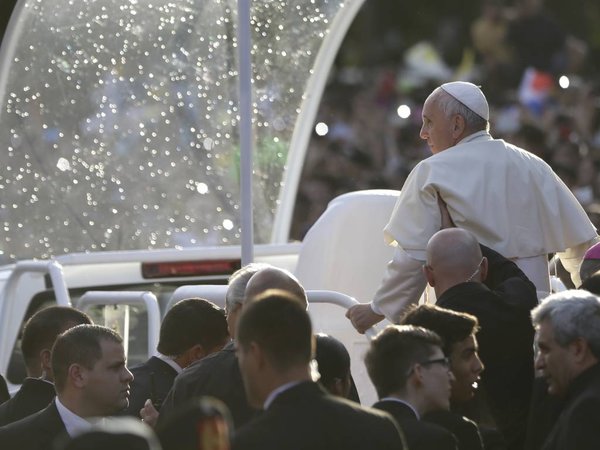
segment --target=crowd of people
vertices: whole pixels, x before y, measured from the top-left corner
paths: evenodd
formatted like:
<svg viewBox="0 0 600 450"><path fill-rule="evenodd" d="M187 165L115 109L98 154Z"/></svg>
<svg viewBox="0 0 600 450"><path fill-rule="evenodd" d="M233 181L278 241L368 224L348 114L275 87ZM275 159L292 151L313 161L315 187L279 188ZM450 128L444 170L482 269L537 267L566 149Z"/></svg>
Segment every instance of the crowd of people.
<svg viewBox="0 0 600 450"><path fill-rule="evenodd" d="M44 308L29 319L23 331L22 348L29 377L14 396L0 404L0 446L19 450L70 449L289 449L375 449L534 450L595 449L600 435L600 239L583 206L582 193L559 179L559 159L572 154L555 151L550 159L554 168L537 155L540 149L522 129L506 134L526 149L490 135L490 122L500 123L504 112L493 109L480 87L468 82L445 82L428 93L415 121L394 138L423 140L433 156L417 163L423 147L396 154L398 165L389 169L385 151L379 152L380 161L402 190L383 236L396 248L376 295L369 302L353 306L345 315L361 334L385 318L391 322L371 340L363 360L379 400L374 405L361 405L353 382L348 352L334 336L314 335L306 292L294 274L269 265L253 263L238 270L229 279L224 310L201 298L182 299L163 318L156 354L139 366L128 368L122 338L111 329L93 324L87 315L67 307ZM329 132L338 138L329 155L313 166L360 179L360 167L378 160L357 152L343 140L356 131L341 122ZM559 96L548 96L541 105L520 103L521 116L554 117ZM548 257L554 253L568 288L554 293L549 281ZM558 128L556 149L576 144L576 137L593 141L583 128L565 130ZM524 1L534 9L520 19L549 27L535 1ZM489 74L514 73L514 67L493 65ZM377 112L364 110L364 119L378 121ZM418 302L427 284L435 294ZM380 143L390 134L381 128ZM488 10L482 20L496 20ZM552 64L561 56L550 51Z"/></svg>
<svg viewBox="0 0 600 450"><path fill-rule="evenodd" d="M313 335L306 293L293 274L266 264L250 263L231 276L226 296L226 311L201 298L183 299L172 306L162 321L157 353L139 366L127 368L122 338L109 328L93 324L87 315L70 307L51 306L37 312L27 322L23 332L23 352L29 375L16 395L0 404L0 440L3 448L28 450L125 449L133 450L260 449L531 449L593 449L599 436L597 409L600 405L600 296L596 288L600 280L600 243L590 248L582 262L582 288L553 294L538 304L535 286L513 262L477 242L471 232L451 226L436 233L429 242L431 285L436 288L437 304L411 305L395 324L386 326L372 341L363 359L379 399L374 405L360 406L350 371L350 358L345 346L331 335Z"/></svg>
<svg viewBox="0 0 600 450"><path fill-rule="evenodd" d="M346 192L363 189L400 189L413 167L431 153L419 136L422 102L435 86L447 81L464 80L480 85L489 99L491 131L495 138L503 138L538 155L548 162L575 194L595 224L600 224L600 88L598 82L600 43L580 20L576 30L568 30L561 18L538 0L508 1L489 0L482 2L481 14L470 22L463 19L438 17L437 35L421 41L416 35L410 40L397 28L395 38L382 39L371 53L388 48L386 55L373 59L340 56L338 65L333 69L316 120L328 125L328 134L314 134L309 145L291 235L300 240L334 197ZM580 16L596 24L600 11L597 5L587 5ZM578 2L572 9L584 8L584 2Z"/></svg>

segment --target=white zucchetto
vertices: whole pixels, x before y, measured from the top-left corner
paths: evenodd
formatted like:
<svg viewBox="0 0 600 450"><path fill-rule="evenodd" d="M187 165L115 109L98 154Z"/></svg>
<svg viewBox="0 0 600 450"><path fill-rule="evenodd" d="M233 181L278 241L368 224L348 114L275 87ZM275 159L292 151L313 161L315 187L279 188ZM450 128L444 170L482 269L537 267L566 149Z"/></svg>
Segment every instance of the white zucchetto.
<svg viewBox="0 0 600 450"><path fill-rule="evenodd" d="M489 107L485 96L479 87L469 82L456 81L443 84L440 87L447 93L460 102L472 111L487 121L489 118Z"/></svg>

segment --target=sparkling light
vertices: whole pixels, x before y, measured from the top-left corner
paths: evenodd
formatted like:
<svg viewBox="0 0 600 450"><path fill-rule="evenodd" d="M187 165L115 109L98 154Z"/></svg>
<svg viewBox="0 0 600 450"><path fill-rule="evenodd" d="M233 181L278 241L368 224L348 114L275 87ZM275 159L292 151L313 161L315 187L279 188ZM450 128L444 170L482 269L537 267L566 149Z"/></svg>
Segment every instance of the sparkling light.
<svg viewBox="0 0 600 450"><path fill-rule="evenodd" d="M315 131L318 136L324 136L328 134L329 129L327 124L323 122L318 122L315 127Z"/></svg>
<svg viewBox="0 0 600 450"><path fill-rule="evenodd" d="M198 193L203 194L204 194L208 193L208 186L204 183L198 183L197 188Z"/></svg>
<svg viewBox="0 0 600 450"><path fill-rule="evenodd" d="M409 106L405 104L403 104L399 106L397 110L397 114L400 118L405 119L409 118L411 114L411 110Z"/></svg>

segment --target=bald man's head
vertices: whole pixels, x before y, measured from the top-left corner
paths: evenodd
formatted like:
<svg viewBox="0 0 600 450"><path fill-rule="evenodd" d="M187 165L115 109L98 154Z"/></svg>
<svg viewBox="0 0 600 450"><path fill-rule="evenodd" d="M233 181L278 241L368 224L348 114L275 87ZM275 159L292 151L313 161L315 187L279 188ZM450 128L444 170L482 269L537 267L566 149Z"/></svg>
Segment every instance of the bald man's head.
<svg viewBox="0 0 600 450"><path fill-rule="evenodd" d="M458 283L468 281L484 281L487 270L487 262L483 257L479 243L473 234L468 231L458 228L449 228L440 231L433 235L427 246L427 262L425 270L426 277L432 286L440 284L447 288Z"/></svg>
<svg viewBox="0 0 600 450"><path fill-rule="evenodd" d="M286 270L274 267L268 267L260 270L252 276L247 285L245 293L245 299L250 300L270 289L276 289L285 291L298 298L302 299L307 309L308 307L308 300L304 289L296 277Z"/></svg>

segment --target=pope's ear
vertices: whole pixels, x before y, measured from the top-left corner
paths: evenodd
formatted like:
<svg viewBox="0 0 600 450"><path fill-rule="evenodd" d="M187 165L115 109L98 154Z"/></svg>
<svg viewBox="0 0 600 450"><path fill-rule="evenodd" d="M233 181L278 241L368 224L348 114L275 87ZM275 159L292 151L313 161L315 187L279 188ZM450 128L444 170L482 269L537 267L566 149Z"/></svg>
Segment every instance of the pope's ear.
<svg viewBox="0 0 600 450"><path fill-rule="evenodd" d="M461 136L464 132L466 128L466 125L465 120L463 116L459 114L455 114L454 116L453 123L453 135L455 138Z"/></svg>

